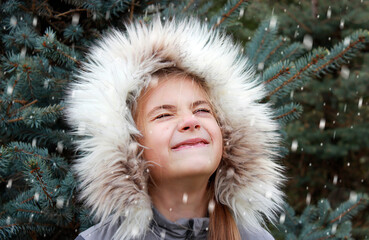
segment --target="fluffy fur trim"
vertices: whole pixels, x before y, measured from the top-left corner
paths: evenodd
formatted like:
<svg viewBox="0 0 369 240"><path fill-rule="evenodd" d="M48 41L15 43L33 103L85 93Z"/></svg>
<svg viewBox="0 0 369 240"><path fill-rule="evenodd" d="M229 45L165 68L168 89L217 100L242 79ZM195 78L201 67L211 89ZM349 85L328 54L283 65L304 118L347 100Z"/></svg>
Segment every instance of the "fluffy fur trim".
<svg viewBox="0 0 369 240"><path fill-rule="evenodd" d="M142 89L149 84L151 74L162 68L175 66L204 80L222 126L224 137L224 155L215 179L215 189L217 200L230 207L237 222L251 229L260 228L264 217L271 219L282 202L282 193L279 188L282 180L281 168L276 162L279 138L277 121L272 120L273 111L268 104L258 103L266 94L262 85L257 83L257 77L245 57L241 55L241 48L228 37L218 31L210 30L196 19L162 22L156 20L149 24L135 23L127 26L126 32L113 31L91 48L86 62L77 77L77 82L72 83L67 100L67 119L72 126L75 134L81 137L77 145L82 154L76 161L74 168L80 182L81 197L99 220L105 221L108 217L116 220L123 215L126 219L116 234L116 239L128 239L145 234L152 216L151 201L147 191L147 183L148 177L147 166L139 151L139 147L133 136L139 134L130 111L131 105L139 95Z"/></svg>

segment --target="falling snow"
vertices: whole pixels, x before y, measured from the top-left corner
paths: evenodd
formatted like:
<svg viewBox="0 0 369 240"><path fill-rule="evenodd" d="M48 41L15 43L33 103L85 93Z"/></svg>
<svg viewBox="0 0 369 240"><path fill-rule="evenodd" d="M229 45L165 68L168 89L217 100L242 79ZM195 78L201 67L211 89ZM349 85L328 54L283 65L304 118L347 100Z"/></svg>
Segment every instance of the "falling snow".
<svg viewBox="0 0 369 240"><path fill-rule="evenodd" d="M105 20L108 20L110 17L110 11L107 11L105 15Z"/></svg>
<svg viewBox="0 0 369 240"><path fill-rule="evenodd" d="M7 189L8 187L8 189L12 187L12 179L11 179L9 180L8 181L8 182L6 186Z"/></svg>
<svg viewBox="0 0 369 240"><path fill-rule="evenodd" d="M284 224L286 216L285 213L282 213L280 216L279 222L281 223L279 224Z"/></svg>
<svg viewBox="0 0 369 240"><path fill-rule="evenodd" d="M33 138L32 143L32 147L34 147L35 148L37 144L37 139L35 138Z"/></svg>
<svg viewBox="0 0 369 240"><path fill-rule="evenodd" d="M63 208L64 202L64 198L62 197L58 197L56 201L56 207L60 209L61 208Z"/></svg>
<svg viewBox="0 0 369 240"><path fill-rule="evenodd" d="M243 17L244 15L244 8L241 8L240 11L239 15L239 19Z"/></svg>
<svg viewBox="0 0 369 240"><path fill-rule="evenodd" d="M259 64L258 62L258 70L261 71L264 69L264 62L260 62Z"/></svg>
<svg viewBox="0 0 369 240"><path fill-rule="evenodd" d="M64 146L62 142L63 141L59 141L57 144L57 146L56 150L61 154L63 151Z"/></svg>
<svg viewBox="0 0 369 240"><path fill-rule="evenodd" d="M349 45L351 41L351 40L350 36L349 36L345 38L344 41L344 45L345 47L349 46Z"/></svg>
<svg viewBox="0 0 369 240"><path fill-rule="evenodd" d="M227 171L226 177L229 178L233 177L235 172L233 168L229 168Z"/></svg>
<svg viewBox="0 0 369 240"><path fill-rule="evenodd" d="M212 213L213 212L215 208L215 204L214 200L210 200L208 205L208 209L209 213Z"/></svg>
<svg viewBox="0 0 369 240"><path fill-rule="evenodd" d="M72 19L72 25L75 26L79 23L80 15L78 13L74 13L76 14L73 14Z"/></svg>
<svg viewBox="0 0 369 240"><path fill-rule="evenodd" d="M331 233L334 234L336 233L337 227L337 223L334 223L332 226Z"/></svg>
<svg viewBox="0 0 369 240"><path fill-rule="evenodd" d="M49 81L49 79L45 79L44 82L44 88L47 89L49 84L50 79Z"/></svg>
<svg viewBox="0 0 369 240"><path fill-rule="evenodd" d="M358 102L358 108L360 109L362 107L363 101L363 97L360 97L359 101Z"/></svg>
<svg viewBox="0 0 369 240"><path fill-rule="evenodd" d="M273 198L272 197L272 192L271 191L267 191L265 194L265 197L269 199Z"/></svg>
<svg viewBox="0 0 369 240"><path fill-rule="evenodd" d="M165 239L166 233L166 232L164 229L160 234L161 239Z"/></svg>
<svg viewBox="0 0 369 240"><path fill-rule="evenodd" d="M349 201L352 202L356 202L358 197L356 192L352 191L350 193Z"/></svg>
<svg viewBox="0 0 369 240"><path fill-rule="evenodd" d="M36 28L38 20L36 16L33 18L32 24L34 28L35 26Z"/></svg>
<svg viewBox="0 0 369 240"><path fill-rule="evenodd" d="M313 39L311 35L307 34L304 36L303 43L304 47L308 50L311 50L313 45Z"/></svg>
<svg viewBox="0 0 369 240"><path fill-rule="evenodd" d="M337 184L338 176L336 174L333 179L333 184L336 185Z"/></svg>
<svg viewBox="0 0 369 240"><path fill-rule="evenodd" d="M188 195L189 194L185 193L184 192L182 200L184 204L187 204L188 200Z"/></svg>
<svg viewBox="0 0 369 240"><path fill-rule="evenodd" d="M20 56L22 60L23 58L24 60L26 53L26 49L24 46L21 50Z"/></svg>
<svg viewBox="0 0 369 240"><path fill-rule="evenodd" d="M133 236L137 236L139 232L138 226L134 226L132 229L132 231L131 231Z"/></svg>
<svg viewBox="0 0 369 240"><path fill-rule="evenodd" d="M319 125L319 129L322 130L324 130L326 124L326 120L322 118L320 121Z"/></svg>
<svg viewBox="0 0 369 240"><path fill-rule="evenodd" d="M12 27L16 27L17 23L17 18L14 16L13 15L10 19L10 24Z"/></svg>
<svg viewBox="0 0 369 240"><path fill-rule="evenodd" d="M37 202L39 199L39 194L37 191L34 195L34 200Z"/></svg>
<svg viewBox="0 0 369 240"><path fill-rule="evenodd" d="M32 213L29 218L29 219L30 224L33 220L34 214Z"/></svg>
<svg viewBox="0 0 369 240"><path fill-rule="evenodd" d="M7 90L7 94L10 95L13 93L13 88L14 90L13 86L9 85L8 84Z"/></svg>
<svg viewBox="0 0 369 240"><path fill-rule="evenodd" d="M296 139L292 141L291 147L291 151L294 152L297 150L298 146L298 142Z"/></svg>
<svg viewBox="0 0 369 240"><path fill-rule="evenodd" d="M269 28L271 29L275 29L277 24L277 17L276 16L272 16L269 24Z"/></svg>
<svg viewBox="0 0 369 240"><path fill-rule="evenodd" d="M309 192L306 197L306 204L309 205L310 205L311 201L311 195Z"/></svg>
<svg viewBox="0 0 369 240"><path fill-rule="evenodd" d="M343 19L341 19L340 24L340 29L342 30L344 28L345 20Z"/></svg>
<svg viewBox="0 0 369 240"><path fill-rule="evenodd" d="M332 11L330 5L327 11L327 18L330 19L331 17Z"/></svg>

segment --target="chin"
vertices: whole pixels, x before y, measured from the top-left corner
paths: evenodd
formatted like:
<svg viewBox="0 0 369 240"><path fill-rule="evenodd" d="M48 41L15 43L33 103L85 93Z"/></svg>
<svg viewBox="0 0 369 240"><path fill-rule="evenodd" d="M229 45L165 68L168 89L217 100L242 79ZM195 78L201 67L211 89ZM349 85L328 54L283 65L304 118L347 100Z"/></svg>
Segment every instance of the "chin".
<svg viewBox="0 0 369 240"><path fill-rule="evenodd" d="M193 157L188 159L184 158L183 158L179 160L173 160L176 161L180 161L182 162L177 165L177 171L179 171L185 173L184 175L209 175L209 178L210 177L212 173L216 170L219 164L219 161L217 161L208 157L203 157L201 158L197 157Z"/></svg>

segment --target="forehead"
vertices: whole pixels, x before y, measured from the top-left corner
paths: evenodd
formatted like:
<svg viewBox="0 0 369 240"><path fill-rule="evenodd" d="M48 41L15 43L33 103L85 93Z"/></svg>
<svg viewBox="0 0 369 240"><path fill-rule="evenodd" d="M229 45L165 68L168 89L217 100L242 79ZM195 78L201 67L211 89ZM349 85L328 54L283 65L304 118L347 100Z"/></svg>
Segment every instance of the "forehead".
<svg viewBox="0 0 369 240"><path fill-rule="evenodd" d="M203 88L197 81L192 78L188 76L178 76L174 75L174 76L169 75L159 79L158 81L154 81L140 98L139 101L141 101L141 109L145 112L150 111L150 108L154 107L159 104L167 104L176 105L180 103L189 104L195 101L202 100L208 101L208 97L205 90Z"/></svg>

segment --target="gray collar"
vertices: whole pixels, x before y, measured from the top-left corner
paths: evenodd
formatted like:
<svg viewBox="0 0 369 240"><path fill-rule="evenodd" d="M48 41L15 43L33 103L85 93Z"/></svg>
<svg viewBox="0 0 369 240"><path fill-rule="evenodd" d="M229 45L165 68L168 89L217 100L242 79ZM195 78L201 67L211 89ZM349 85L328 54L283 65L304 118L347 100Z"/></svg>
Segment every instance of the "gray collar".
<svg viewBox="0 0 369 240"><path fill-rule="evenodd" d="M151 222L150 228L156 235L166 239L206 239L209 223L209 217L199 218L191 218L187 219L183 218L173 222L167 219L154 207L152 207L153 213L153 219Z"/></svg>

